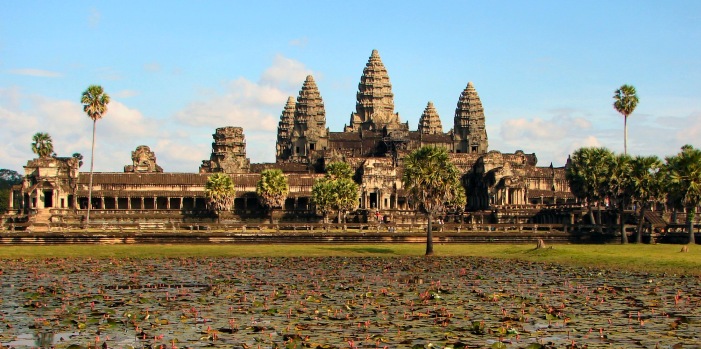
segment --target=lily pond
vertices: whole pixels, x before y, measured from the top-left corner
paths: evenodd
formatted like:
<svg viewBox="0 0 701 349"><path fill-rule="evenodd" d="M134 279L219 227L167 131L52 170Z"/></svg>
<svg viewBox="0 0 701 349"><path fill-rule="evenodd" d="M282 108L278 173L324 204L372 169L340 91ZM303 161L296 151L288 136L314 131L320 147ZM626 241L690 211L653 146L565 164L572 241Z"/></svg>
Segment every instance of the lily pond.
<svg viewBox="0 0 701 349"><path fill-rule="evenodd" d="M474 257L283 257L275 258L33 259L0 261L0 347L15 348L262 348L594 348L602 347L693 348L701 342L701 280L697 277L638 273Z"/></svg>

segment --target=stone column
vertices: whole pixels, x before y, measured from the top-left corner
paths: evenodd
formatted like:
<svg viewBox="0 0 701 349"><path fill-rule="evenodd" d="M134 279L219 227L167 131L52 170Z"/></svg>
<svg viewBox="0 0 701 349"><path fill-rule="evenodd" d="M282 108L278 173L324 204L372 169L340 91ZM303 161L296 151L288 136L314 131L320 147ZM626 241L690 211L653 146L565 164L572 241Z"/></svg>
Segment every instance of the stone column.
<svg viewBox="0 0 701 349"><path fill-rule="evenodd" d="M9 210L12 210L14 207L14 190L11 189L13 188L10 188L9 193Z"/></svg>

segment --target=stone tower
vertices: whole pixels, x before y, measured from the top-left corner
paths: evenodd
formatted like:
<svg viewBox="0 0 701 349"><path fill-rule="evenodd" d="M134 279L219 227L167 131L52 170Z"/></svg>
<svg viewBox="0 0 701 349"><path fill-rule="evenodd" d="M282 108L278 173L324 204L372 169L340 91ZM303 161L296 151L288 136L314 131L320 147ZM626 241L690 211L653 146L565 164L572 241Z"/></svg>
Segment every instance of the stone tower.
<svg viewBox="0 0 701 349"><path fill-rule="evenodd" d="M455 151L459 153L472 153L483 154L488 151L488 143L485 125L485 118L483 106L476 90L470 81L460 97L456 108L454 120L454 141Z"/></svg>
<svg viewBox="0 0 701 349"><path fill-rule="evenodd" d="M429 101L423 113L420 118L418 128L418 132L423 135L424 134L442 134L443 132L442 125L438 114L432 102Z"/></svg>
<svg viewBox="0 0 701 349"><path fill-rule="evenodd" d="M217 128L213 135L214 141L212 144L212 152L209 160L203 160L199 170L200 173L206 173L223 172L228 174L249 172L250 162L246 155L246 147L245 138L242 127L227 127Z"/></svg>
<svg viewBox="0 0 701 349"><path fill-rule="evenodd" d="M319 153L323 152L328 146L329 131L326 127L325 108L319 91L313 78L310 74L306 79L299 93L294 110L294 124L291 136L291 157L294 161L309 163L319 157Z"/></svg>
<svg viewBox="0 0 701 349"><path fill-rule="evenodd" d="M290 96L288 99L280 118L280 121L278 127L276 151L276 160L286 160L292 155L292 134L294 127L295 101L294 97Z"/></svg>
<svg viewBox="0 0 701 349"><path fill-rule="evenodd" d="M387 71L381 59L377 50L373 50L371 55L364 69L358 88L356 106L356 112L351 114L350 125L345 127L345 132L357 132L360 130L382 130L385 126L388 129L396 129L401 127L398 114L394 112L394 104L392 88Z"/></svg>

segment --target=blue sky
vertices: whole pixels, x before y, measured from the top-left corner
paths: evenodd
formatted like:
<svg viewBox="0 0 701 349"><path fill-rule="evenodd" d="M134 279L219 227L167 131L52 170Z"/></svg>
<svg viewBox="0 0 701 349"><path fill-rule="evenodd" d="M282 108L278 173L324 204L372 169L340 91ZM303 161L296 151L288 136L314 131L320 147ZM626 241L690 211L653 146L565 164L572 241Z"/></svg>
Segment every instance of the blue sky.
<svg viewBox="0 0 701 349"><path fill-rule="evenodd" d="M701 1L448 1L430 2L396 1L147 1L67 1L13 1L4 4L0 16L0 166L19 171L31 157L31 136L38 131L51 133L58 156L79 152L89 158L91 122L82 111L79 94L90 84L101 84L113 98L105 118L97 122L96 171L122 171L137 145L149 145L167 172L196 172L202 160L210 158L212 134L217 126L243 126L251 162L274 162L276 128L287 97L297 95L306 75L313 74L325 104L330 131L341 131L355 108L355 93L364 66L373 49L378 49L393 84L396 111L414 130L428 101L433 101L447 132L451 127L458 96L470 80L474 83L485 108L490 150L536 152L541 166L564 165L568 154L580 146L605 146L620 153L623 148L623 117L612 108L612 93L624 83L636 86L641 103L629 120L628 152L635 154L673 155L683 144L701 145Z"/></svg>

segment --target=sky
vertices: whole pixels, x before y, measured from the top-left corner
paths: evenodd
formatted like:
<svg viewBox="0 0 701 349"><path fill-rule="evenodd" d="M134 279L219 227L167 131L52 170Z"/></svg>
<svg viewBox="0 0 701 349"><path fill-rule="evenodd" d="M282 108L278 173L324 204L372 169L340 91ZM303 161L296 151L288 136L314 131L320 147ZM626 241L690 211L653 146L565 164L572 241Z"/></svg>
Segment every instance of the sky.
<svg viewBox="0 0 701 349"><path fill-rule="evenodd" d="M400 119L416 131L419 119L429 100L434 103L446 132L451 129L458 98L468 82L473 82L484 106L490 149L508 153L520 150L537 155L539 166L564 166L569 153L582 146L603 146L617 152L623 152L623 117L612 108L614 90L627 83L636 87L640 102L628 121L628 153L635 155L673 156L685 143L701 148L701 1L381 1L27 1L4 2L0 17L0 167L20 171L31 157L31 138L37 131L50 133L57 156L85 155L82 171L89 171L92 122L82 110L80 95L91 84L101 85L112 98L107 114L96 123L95 171L120 172L131 162L131 151L141 144L150 146L165 172L197 172L202 160L210 159L212 135L217 127L243 126L248 156L253 163L274 162L277 125L288 96L297 97L306 75L313 75L325 104L327 124L331 131L342 131L355 107L358 83L372 50L377 49L388 71Z"/></svg>

